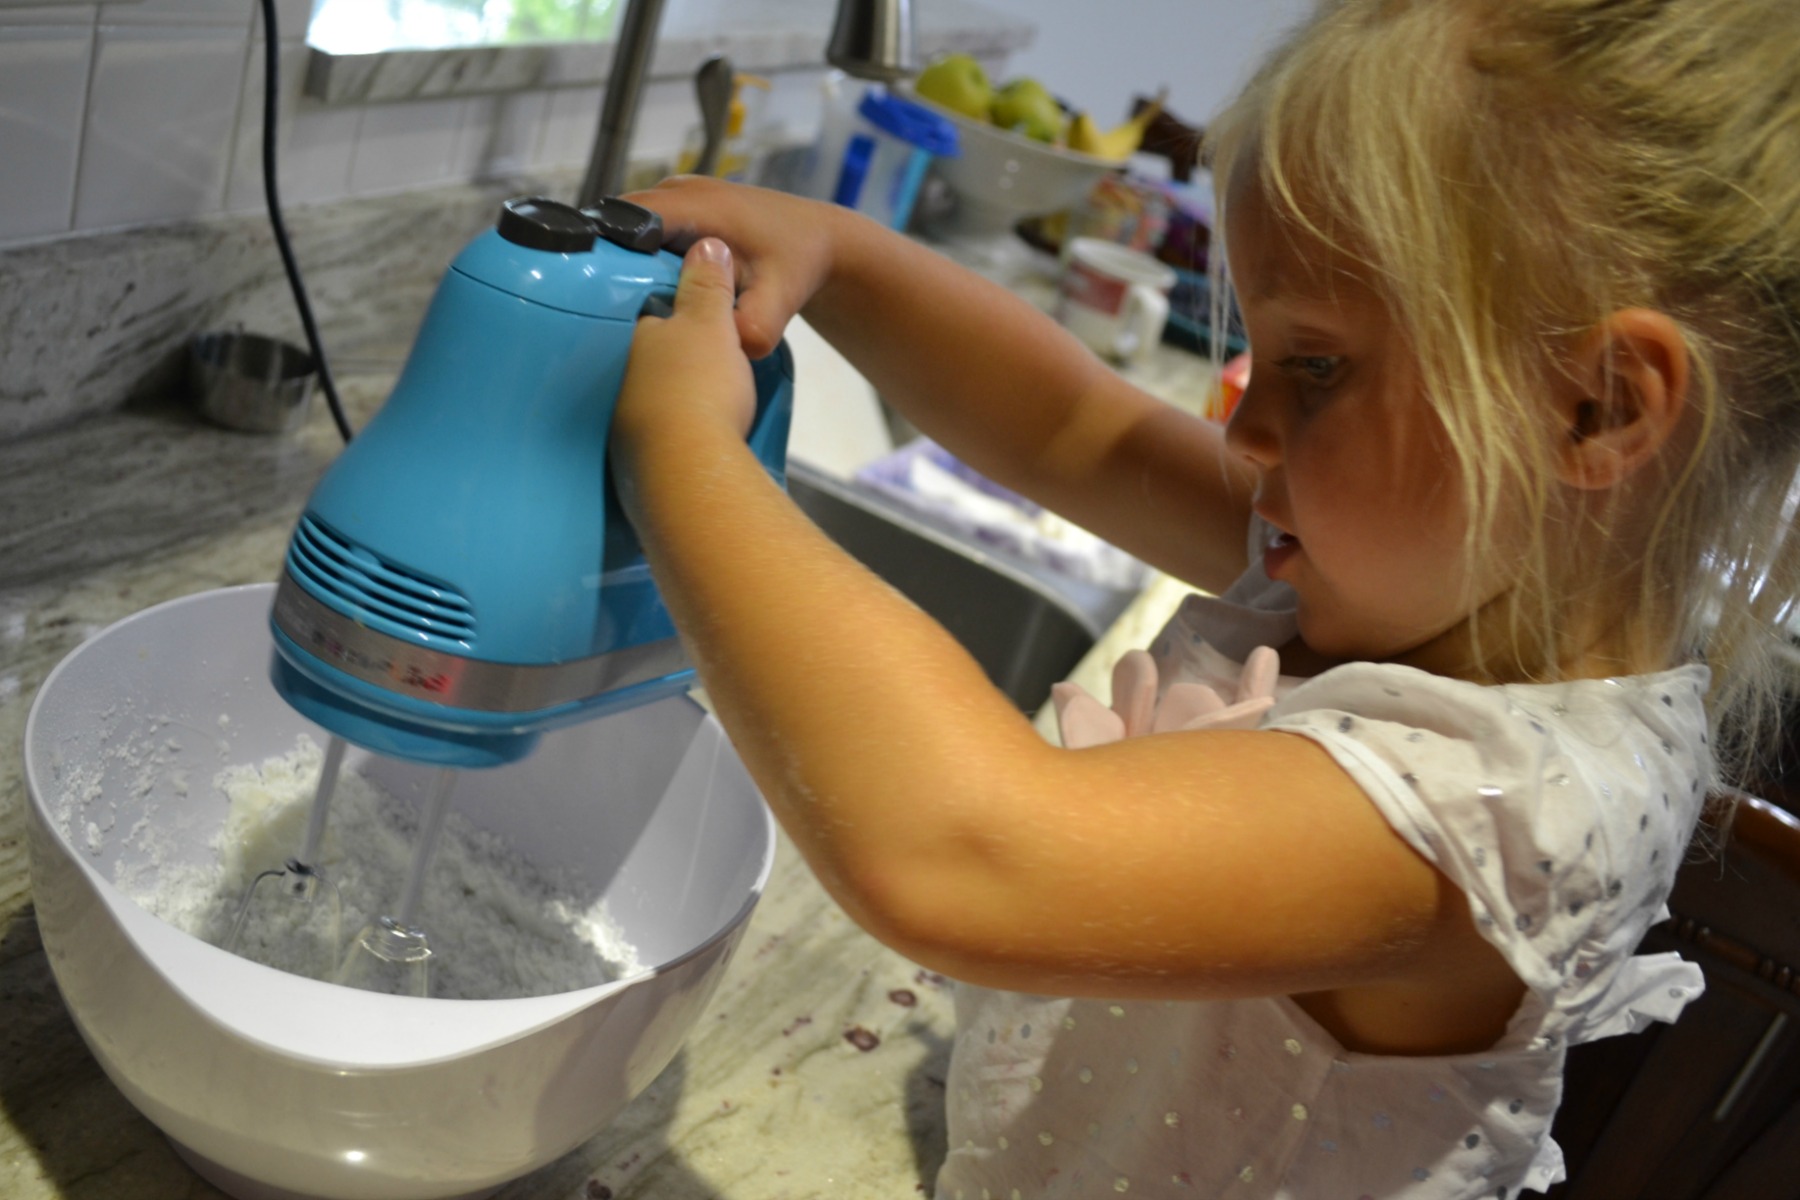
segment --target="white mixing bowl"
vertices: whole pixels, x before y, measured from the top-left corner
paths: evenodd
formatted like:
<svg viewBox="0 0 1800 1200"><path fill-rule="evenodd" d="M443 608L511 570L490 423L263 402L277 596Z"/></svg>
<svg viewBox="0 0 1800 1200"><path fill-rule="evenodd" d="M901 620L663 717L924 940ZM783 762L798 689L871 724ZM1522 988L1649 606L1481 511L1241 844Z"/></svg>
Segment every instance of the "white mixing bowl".
<svg viewBox="0 0 1800 1200"><path fill-rule="evenodd" d="M270 585L192 595L133 615L76 649L47 678L29 714L25 752L33 890L42 937L64 998L86 1042L113 1082L211 1182L246 1200L293 1196L337 1200L424 1200L485 1195L591 1138L669 1062L711 997L769 875L774 827L752 783L716 724L688 699L676 698L548 735L524 762L459 778L453 806L475 825L501 836L540 868L571 872L590 900L601 897L648 969L626 980L561 995L490 1001L420 999L355 991L283 973L228 954L150 916L113 884L117 871L155 870L132 829L147 820L183 861L206 864L227 803L209 783L219 768L288 753L301 733L326 736L292 712L268 684ZM352 754L345 760L402 796L432 769Z"/></svg>

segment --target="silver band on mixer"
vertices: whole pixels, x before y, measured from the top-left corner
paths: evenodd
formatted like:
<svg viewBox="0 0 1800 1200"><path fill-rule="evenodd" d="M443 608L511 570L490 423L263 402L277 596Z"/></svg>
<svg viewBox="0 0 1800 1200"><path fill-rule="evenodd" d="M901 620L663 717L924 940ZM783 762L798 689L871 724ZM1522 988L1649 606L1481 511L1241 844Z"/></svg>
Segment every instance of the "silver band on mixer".
<svg viewBox="0 0 1800 1200"><path fill-rule="evenodd" d="M674 637L560 664L505 664L453 655L414 645L367 627L318 601L287 573L282 574L272 612L275 626L312 655L359 680L420 700L475 711L510 713L535 712L666 676L689 666L684 652Z"/></svg>

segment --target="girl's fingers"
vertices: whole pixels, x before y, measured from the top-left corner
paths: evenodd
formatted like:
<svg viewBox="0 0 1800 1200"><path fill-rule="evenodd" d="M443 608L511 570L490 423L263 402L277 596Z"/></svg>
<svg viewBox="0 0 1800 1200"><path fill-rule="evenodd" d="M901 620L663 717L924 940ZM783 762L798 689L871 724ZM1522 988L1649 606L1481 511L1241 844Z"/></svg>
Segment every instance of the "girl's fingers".
<svg viewBox="0 0 1800 1200"><path fill-rule="evenodd" d="M1189 682L1178 682L1171 685L1157 709L1153 730L1158 733L1187 728L1193 722L1225 708L1225 702L1211 686Z"/></svg>
<svg viewBox="0 0 1800 1200"><path fill-rule="evenodd" d="M1241 673L1236 699L1240 701L1273 696L1279 673L1280 660L1278 652L1267 646L1258 646L1247 658Z"/></svg>
<svg viewBox="0 0 1800 1200"><path fill-rule="evenodd" d="M1123 721L1127 736L1139 736L1150 732L1156 706L1157 672L1154 659L1142 649L1133 649L1122 656L1115 665L1112 675L1112 707Z"/></svg>
<svg viewBox="0 0 1800 1200"><path fill-rule="evenodd" d="M730 320L735 298L735 282L731 252L723 241L711 237L698 240L685 254L675 301L675 315L713 322Z"/></svg>
<svg viewBox="0 0 1800 1200"><path fill-rule="evenodd" d="M1125 736L1125 725L1117 713L1103 705L1078 685L1065 682L1053 685L1052 694L1064 748L1081 749L1117 741Z"/></svg>
<svg viewBox="0 0 1800 1200"><path fill-rule="evenodd" d="M789 312L773 317L765 311L769 306L754 304L754 294L747 292L736 316L738 335L745 354L754 361L767 356L779 344Z"/></svg>
<svg viewBox="0 0 1800 1200"><path fill-rule="evenodd" d="M711 237L727 238L734 251L737 290L735 316L739 340L748 358L759 359L775 350L789 321L812 295L807 264L817 255L816 216L800 206L812 203L710 179L689 176L665 180L649 190L627 194L624 199L657 213L663 222L664 249L684 255Z"/></svg>
<svg viewBox="0 0 1800 1200"><path fill-rule="evenodd" d="M1179 727L1183 730L1256 729L1263 715L1273 706L1273 700L1270 696L1243 701L1196 718Z"/></svg>

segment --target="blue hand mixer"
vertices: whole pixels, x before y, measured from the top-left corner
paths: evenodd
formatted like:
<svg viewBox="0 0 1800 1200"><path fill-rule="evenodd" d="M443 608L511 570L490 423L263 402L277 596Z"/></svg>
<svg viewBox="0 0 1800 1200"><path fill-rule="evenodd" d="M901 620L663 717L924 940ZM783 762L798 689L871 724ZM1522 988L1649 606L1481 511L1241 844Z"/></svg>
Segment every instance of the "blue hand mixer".
<svg viewBox="0 0 1800 1200"><path fill-rule="evenodd" d="M508 201L494 229L479 236L455 259L437 291L390 400L318 483L293 534L273 612L276 686L297 710L332 732L380 753L459 768L497 765L524 756L542 731L668 695L687 686L693 674L607 477L607 434L638 316L673 299L681 260L662 249L660 220L649 211L616 199L584 212L546 199ZM792 392L792 362L784 346L755 365L759 407L749 443L776 478L783 476Z"/></svg>
<svg viewBox="0 0 1800 1200"><path fill-rule="evenodd" d="M294 708L333 735L302 853L278 872L291 895L316 891L312 862L346 739L371 751L444 767L426 809L412 874L399 909L358 940L385 963L430 953L412 920L454 768L498 766L526 755L544 731L673 695L689 686L694 674L608 479L607 435L637 319L647 311L667 312L678 282L681 259L665 251L657 215L616 198L582 210L539 197L507 201L495 225L459 253L438 288L391 398L318 483L294 531L271 616L274 686ZM792 361L785 344L753 366L758 400L749 444L775 479L783 480L793 385Z"/></svg>

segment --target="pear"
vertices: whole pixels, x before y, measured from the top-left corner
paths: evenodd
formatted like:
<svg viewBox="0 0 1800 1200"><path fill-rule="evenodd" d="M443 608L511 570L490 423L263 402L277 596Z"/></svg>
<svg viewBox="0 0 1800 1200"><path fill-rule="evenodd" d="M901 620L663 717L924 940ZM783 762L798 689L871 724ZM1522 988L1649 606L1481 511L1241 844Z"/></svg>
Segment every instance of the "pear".
<svg viewBox="0 0 1800 1200"><path fill-rule="evenodd" d="M975 120L986 120L993 97L993 89L984 69L976 59L966 54L952 54L933 61L919 74L913 85L914 92L920 97Z"/></svg>
<svg viewBox="0 0 1800 1200"><path fill-rule="evenodd" d="M1067 134L1067 148L1077 152L1097 156L1104 156L1101 152L1103 135L1088 112L1083 111L1077 113L1071 120Z"/></svg>
<svg viewBox="0 0 1800 1200"><path fill-rule="evenodd" d="M1022 77L1009 82L995 94L988 115L994 124L1043 142L1054 143L1063 135L1065 119L1060 105L1045 86L1031 77Z"/></svg>

